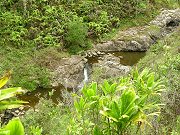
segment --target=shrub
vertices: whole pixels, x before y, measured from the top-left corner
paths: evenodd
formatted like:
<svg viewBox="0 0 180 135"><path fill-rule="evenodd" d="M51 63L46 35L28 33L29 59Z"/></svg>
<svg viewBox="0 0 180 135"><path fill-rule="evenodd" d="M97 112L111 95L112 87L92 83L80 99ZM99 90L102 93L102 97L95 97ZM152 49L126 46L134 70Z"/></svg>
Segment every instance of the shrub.
<svg viewBox="0 0 180 135"><path fill-rule="evenodd" d="M86 24L84 23L83 22L82 18L78 18L78 17L76 18L67 24L67 33L65 38L66 44L66 48L68 48L71 53L76 53L84 49L87 49L88 47L87 36L87 32L88 30Z"/></svg>
<svg viewBox="0 0 180 135"><path fill-rule="evenodd" d="M87 86L82 89L82 95L75 97L74 106L76 110L74 114L68 127L68 133L71 134L119 134L124 134L128 132L134 133L143 132L142 127L149 122L152 117L150 116L156 116L161 112L157 112L159 107L158 100L159 96L164 89L164 86L160 80L156 80L154 73L150 73L148 69L144 69L140 74L137 70L133 71L132 80L128 77L120 79L120 83L110 83L106 81L99 87L98 87L97 83L92 83L91 85ZM136 131L131 130L132 126L136 126ZM154 96L154 98L151 97Z"/></svg>
<svg viewBox="0 0 180 135"><path fill-rule="evenodd" d="M34 55L34 56L29 54L33 51L32 50L28 50L28 51L23 49L19 50L20 49L6 49L2 47L1 49L1 53L0 54L2 54L1 60L0 73L3 73L3 71L11 69L13 72L12 78L9 84L15 86L20 86L29 90L34 90L38 87L40 86L43 87L48 87L50 83L50 73L48 69L39 65L38 64L34 58L35 54ZM5 54L7 55L4 55Z"/></svg>

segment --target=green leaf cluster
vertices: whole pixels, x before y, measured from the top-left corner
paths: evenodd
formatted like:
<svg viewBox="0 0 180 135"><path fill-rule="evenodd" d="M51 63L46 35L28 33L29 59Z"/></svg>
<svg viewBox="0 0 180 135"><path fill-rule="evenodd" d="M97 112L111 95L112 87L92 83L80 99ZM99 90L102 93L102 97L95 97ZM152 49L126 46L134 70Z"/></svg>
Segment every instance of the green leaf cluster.
<svg viewBox="0 0 180 135"><path fill-rule="evenodd" d="M7 109L10 109L20 107L24 102L25 104L25 102L14 99L12 98L17 94L24 92L25 91L20 88L8 88L4 89L1 89L0 92L0 111ZM0 129L0 134L3 135L24 135L24 128L20 120L18 119L20 118L14 118L14 119L10 121L7 125ZM6 73L0 80L0 88L1 88L6 84L10 77L11 73L10 71Z"/></svg>
<svg viewBox="0 0 180 135"><path fill-rule="evenodd" d="M75 96L74 106L76 110L73 119L72 117L73 122L68 127L68 134L92 134L96 135L109 134L107 135L114 134L123 134L127 132L133 132L130 127L135 126L136 128L136 133L141 131L146 124L151 126L150 122L151 116L156 116L160 113L159 108L161 106L158 99L160 96L162 91L164 91L164 85L160 80L156 79L154 73L152 73L147 69L145 69L140 73L135 69L131 77L123 78L117 83L110 83L106 80L100 87L95 82L88 86L85 86L82 90L82 95L78 96L79 95ZM74 129L74 125L78 124L78 128Z"/></svg>

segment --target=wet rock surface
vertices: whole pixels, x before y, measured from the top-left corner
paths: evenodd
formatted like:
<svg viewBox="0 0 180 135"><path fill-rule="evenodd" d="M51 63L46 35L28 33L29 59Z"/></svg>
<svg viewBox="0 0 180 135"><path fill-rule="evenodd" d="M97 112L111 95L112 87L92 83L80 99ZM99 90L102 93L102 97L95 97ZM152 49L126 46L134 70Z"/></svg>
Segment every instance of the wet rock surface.
<svg viewBox="0 0 180 135"><path fill-rule="evenodd" d="M94 72L93 70L96 68L100 68L102 72L100 76L100 78L105 79L113 77L117 77L122 76L130 72L131 68L130 66L125 66L121 64L120 63L120 58L115 56L111 54L106 54L108 55L104 55L98 62L98 63L93 64L92 68L92 72Z"/></svg>
<svg viewBox="0 0 180 135"><path fill-rule="evenodd" d="M59 64L55 68L53 73L52 86L58 86L60 84L64 86L66 88L75 88L82 82L84 78L83 73L84 66L87 61L84 57L76 55L69 58L65 58L60 60Z"/></svg>

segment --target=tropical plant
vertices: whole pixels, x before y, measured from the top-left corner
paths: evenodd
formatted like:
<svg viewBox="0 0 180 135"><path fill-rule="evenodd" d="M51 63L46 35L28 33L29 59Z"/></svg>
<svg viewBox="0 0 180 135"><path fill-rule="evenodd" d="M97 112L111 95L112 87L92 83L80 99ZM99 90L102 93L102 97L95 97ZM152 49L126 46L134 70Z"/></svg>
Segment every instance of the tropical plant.
<svg viewBox="0 0 180 135"><path fill-rule="evenodd" d="M22 101L14 99L12 98L17 94L19 94L25 91L23 90L19 87L16 88L11 88L1 89L0 92L0 110L9 109L16 108L20 106L24 103L26 102ZM10 73L11 75L10 71L6 73L0 80L0 88L1 88L6 84L10 77Z"/></svg>
<svg viewBox="0 0 180 135"><path fill-rule="evenodd" d="M24 135L24 128L19 118L15 118L11 120L10 120L8 124L4 127L0 129L0 134L3 135Z"/></svg>
<svg viewBox="0 0 180 135"><path fill-rule="evenodd" d="M90 134L94 133L94 135L109 134L107 135L116 134L123 134L130 130L132 126L136 126L136 133L140 131L143 125L150 125L150 120L151 116L156 116L160 113L159 110L159 106L162 105L158 103L158 97L154 99L151 98L152 96L159 96L164 89L164 86L161 81L155 78L154 73L150 73L149 69L144 69L140 74L136 69L133 73L131 77L122 78L119 83L109 83L106 79L100 87L94 81L90 86L85 86L82 90L82 95L78 96L77 94L75 97L74 106L76 110L75 116L73 118L73 125L69 126L69 134L73 133L74 134ZM80 128L75 132L70 129L74 129L73 126L76 122Z"/></svg>
<svg viewBox="0 0 180 135"><path fill-rule="evenodd" d="M8 88L0 90L0 109L1 111L5 109L9 109L16 108L20 106L24 103L25 103L25 102L18 100L12 98L17 94L24 92L24 90L23 90L19 87L17 88ZM13 119L4 127L0 129L0 134L3 135L24 135L24 128L21 122L18 118L14 118L16 119ZM10 71L6 73L0 80L0 88L1 88L6 84L10 77L11 73Z"/></svg>

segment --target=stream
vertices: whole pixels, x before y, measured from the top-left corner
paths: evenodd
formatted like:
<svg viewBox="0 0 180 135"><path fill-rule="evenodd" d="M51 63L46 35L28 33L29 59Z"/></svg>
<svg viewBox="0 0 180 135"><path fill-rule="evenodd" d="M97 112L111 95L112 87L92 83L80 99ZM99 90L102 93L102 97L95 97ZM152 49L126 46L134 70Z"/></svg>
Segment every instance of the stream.
<svg viewBox="0 0 180 135"><path fill-rule="evenodd" d="M18 96L18 99L29 102L29 104L28 102L29 107L33 107L33 109L38 102L39 102L40 98L53 99L51 100L55 103L59 103L57 102L62 101L63 97L62 95L62 91L69 90L67 91L72 91L72 89L65 88L65 87L61 85L61 86L56 87L52 88L39 88L36 90L31 92L27 92L26 94ZM113 55L120 58L120 63L123 65L128 66L132 66L136 64L140 59L144 57L146 53L144 52L111 52ZM87 66L90 65L95 64L93 63L98 63L98 58L99 60L101 56L97 57L86 58L88 59L88 63L85 65L84 72L84 79L80 87L83 87L83 84L87 82L88 80L88 70Z"/></svg>

